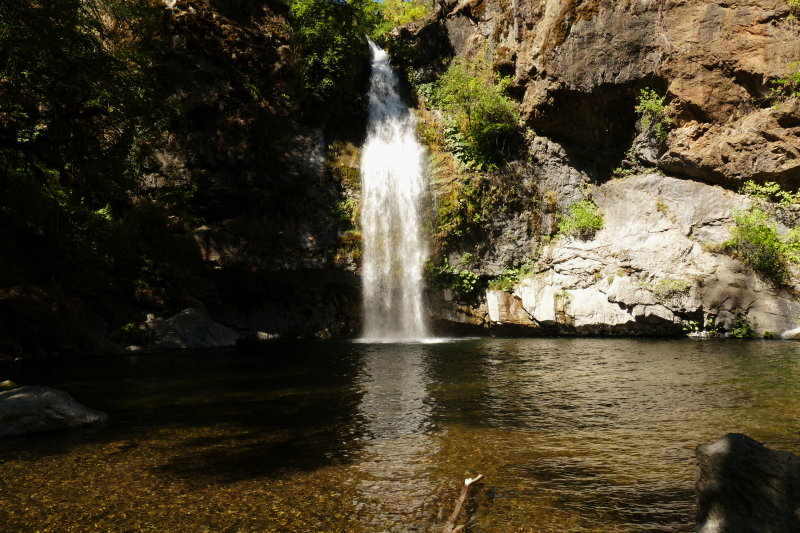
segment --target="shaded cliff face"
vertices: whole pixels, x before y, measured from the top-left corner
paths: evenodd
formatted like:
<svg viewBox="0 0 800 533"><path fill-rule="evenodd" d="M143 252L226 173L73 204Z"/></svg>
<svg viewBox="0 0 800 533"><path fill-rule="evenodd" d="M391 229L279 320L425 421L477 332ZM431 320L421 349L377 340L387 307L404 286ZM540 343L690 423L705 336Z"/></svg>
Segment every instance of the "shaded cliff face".
<svg viewBox="0 0 800 533"><path fill-rule="evenodd" d="M634 109L640 89L649 87L667 95L675 128L666 142L650 150L638 150L646 161L664 170L737 188L743 179L769 180L795 186L800 173L800 119L796 105L786 103L773 110L766 96L772 86L770 82L786 73L788 63L800 60L800 27L784 0L730 2L697 0L515 0L456 1L438 3L434 18L402 29L400 35L419 50L424 62L418 72L428 79L440 72L447 54L470 55L487 46L493 51L496 71L515 78L509 91L519 100L524 119L534 130L572 148L577 153L592 160L601 176L617 166L636 135L637 116Z"/></svg>
<svg viewBox="0 0 800 533"><path fill-rule="evenodd" d="M194 187L193 206L201 222L190 232L198 256L210 269L210 279L220 295L217 302L204 302L216 319L236 328L295 336L349 335L358 324L359 284L352 257L340 249L340 230L335 210L345 196L340 173L331 172L331 165L339 160L327 149L333 135L319 124L305 125L295 99L293 80L296 57L290 46L292 31L287 18L288 7L281 1L208 2L203 0L165 1L164 31L171 45L162 63L160 72L176 114L162 148L154 155L150 180L155 189L168 180L183 180ZM359 138L358 126L345 133Z"/></svg>

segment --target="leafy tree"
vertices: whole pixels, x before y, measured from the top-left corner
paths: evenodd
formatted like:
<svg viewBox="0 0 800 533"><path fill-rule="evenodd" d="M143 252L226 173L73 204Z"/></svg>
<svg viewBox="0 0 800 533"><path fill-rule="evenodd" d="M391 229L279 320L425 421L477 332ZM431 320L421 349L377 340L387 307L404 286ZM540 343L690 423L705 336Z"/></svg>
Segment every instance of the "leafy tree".
<svg viewBox="0 0 800 533"><path fill-rule="evenodd" d="M433 96L434 104L442 107L449 115L450 125L448 139L460 161L482 168L495 168L501 159L510 137L521 124L520 116L513 101L504 94L512 78L500 78L494 72L485 52L472 60L458 56L439 80Z"/></svg>
<svg viewBox="0 0 800 533"><path fill-rule="evenodd" d="M30 278L57 283L70 292L89 297L138 286L198 285L183 265L188 254L176 247L167 212L194 190L185 183L177 197L169 195L177 187L162 187L150 199L143 192L147 160L160 133L166 128L167 114L155 71L160 53L161 5L152 0L36 0L0 3L0 268L25 268Z"/></svg>
<svg viewBox="0 0 800 533"><path fill-rule="evenodd" d="M382 20L383 7L372 0L290 0L290 17L294 31L293 36L293 47L298 57L297 72L297 82L303 110L313 117L336 118L349 111L355 111L353 104L358 105L367 73L369 52L365 38Z"/></svg>

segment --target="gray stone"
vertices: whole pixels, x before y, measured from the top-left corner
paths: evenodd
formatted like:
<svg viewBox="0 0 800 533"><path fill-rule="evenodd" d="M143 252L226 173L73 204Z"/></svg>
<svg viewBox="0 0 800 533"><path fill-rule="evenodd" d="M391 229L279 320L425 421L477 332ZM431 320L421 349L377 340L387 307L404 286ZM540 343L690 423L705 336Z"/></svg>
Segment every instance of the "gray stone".
<svg viewBox="0 0 800 533"><path fill-rule="evenodd" d="M151 318L145 323L155 333L155 340L152 344L153 348L168 350L191 348L226 347L235 346L237 335L235 331L211 320L201 311L190 307L166 320L159 318Z"/></svg>
<svg viewBox="0 0 800 533"><path fill-rule="evenodd" d="M696 453L698 463L695 473L697 504L696 531L700 533L795 533L800 531L800 458L788 452L771 450L745 435L731 433L712 444L697 446Z"/></svg>
<svg viewBox="0 0 800 533"><path fill-rule="evenodd" d="M793 329L784 332L781 336L782 339L787 340L800 340L800 327Z"/></svg>
<svg viewBox="0 0 800 533"><path fill-rule="evenodd" d="M107 418L106 414L86 407L78 403L66 392L42 386L27 386L13 390L0 393L0 437L9 436L61 428L78 427L104 422Z"/></svg>

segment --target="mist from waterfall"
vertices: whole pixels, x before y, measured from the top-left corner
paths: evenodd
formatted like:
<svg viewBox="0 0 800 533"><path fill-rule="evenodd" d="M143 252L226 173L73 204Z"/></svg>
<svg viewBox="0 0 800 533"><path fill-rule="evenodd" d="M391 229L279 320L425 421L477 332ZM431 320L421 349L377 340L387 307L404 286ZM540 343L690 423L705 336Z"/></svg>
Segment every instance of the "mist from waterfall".
<svg viewBox="0 0 800 533"><path fill-rule="evenodd" d="M390 66L388 54L369 40L372 56L372 68L369 97L369 116L368 133L361 160L362 200L361 219L363 250L364 337L368 339L403 340L419 340L427 337L422 304L422 268L427 252L422 236L420 209L425 188L424 177L424 149L417 140L415 119L411 109L402 102L397 91L397 78Z"/></svg>

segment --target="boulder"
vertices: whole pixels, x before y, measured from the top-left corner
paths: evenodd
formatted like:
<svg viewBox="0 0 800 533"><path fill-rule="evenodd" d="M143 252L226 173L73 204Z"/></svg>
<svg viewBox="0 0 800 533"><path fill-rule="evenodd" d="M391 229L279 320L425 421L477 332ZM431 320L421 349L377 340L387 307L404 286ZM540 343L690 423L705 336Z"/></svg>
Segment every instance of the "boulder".
<svg viewBox="0 0 800 533"><path fill-rule="evenodd" d="M9 380L1 382L0 383L0 391L4 391L13 390L18 388L17 384Z"/></svg>
<svg viewBox="0 0 800 533"><path fill-rule="evenodd" d="M236 345L237 332L213 321L201 310L193 308L184 310L168 319L148 315L148 319L144 324L153 334L153 340L144 347L131 346L125 349L130 352L149 352L190 348L228 347Z"/></svg>
<svg viewBox="0 0 800 533"><path fill-rule="evenodd" d="M711 444L697 446L696 451L698 465L695 472L697 503L696 532L701 533L794 533L800 531L800 458L788 452L771 450L745 435L732 433Z"/></svg>
<svg viewBox="0 0 800 533"><path fill-rule="evenodd" d="M23 349L32 354L43 353L90 353L97 354L114 352L117 348L107 337L103 320L95 314L85 311L83 303L76 298L67 298L57 287L27 285L0 289L0 340L1 350L15 357L19 357Z"/></svg>
<svg viewBox="0 0 800 533"><path fill-rule="evenodd" d="M782 339L787 340L800 340L800 328L796 328L784 332L781 336Z"/></svg>
<svg viewBox="0 0 800 533"><path fill-rule="evenodd" d="M106 414L86 407L78 403L66 392L42 386L27 386L4 392L0 392L0 437L64 428L88 426L97 423L104 422L107 418Z"/></svg>

